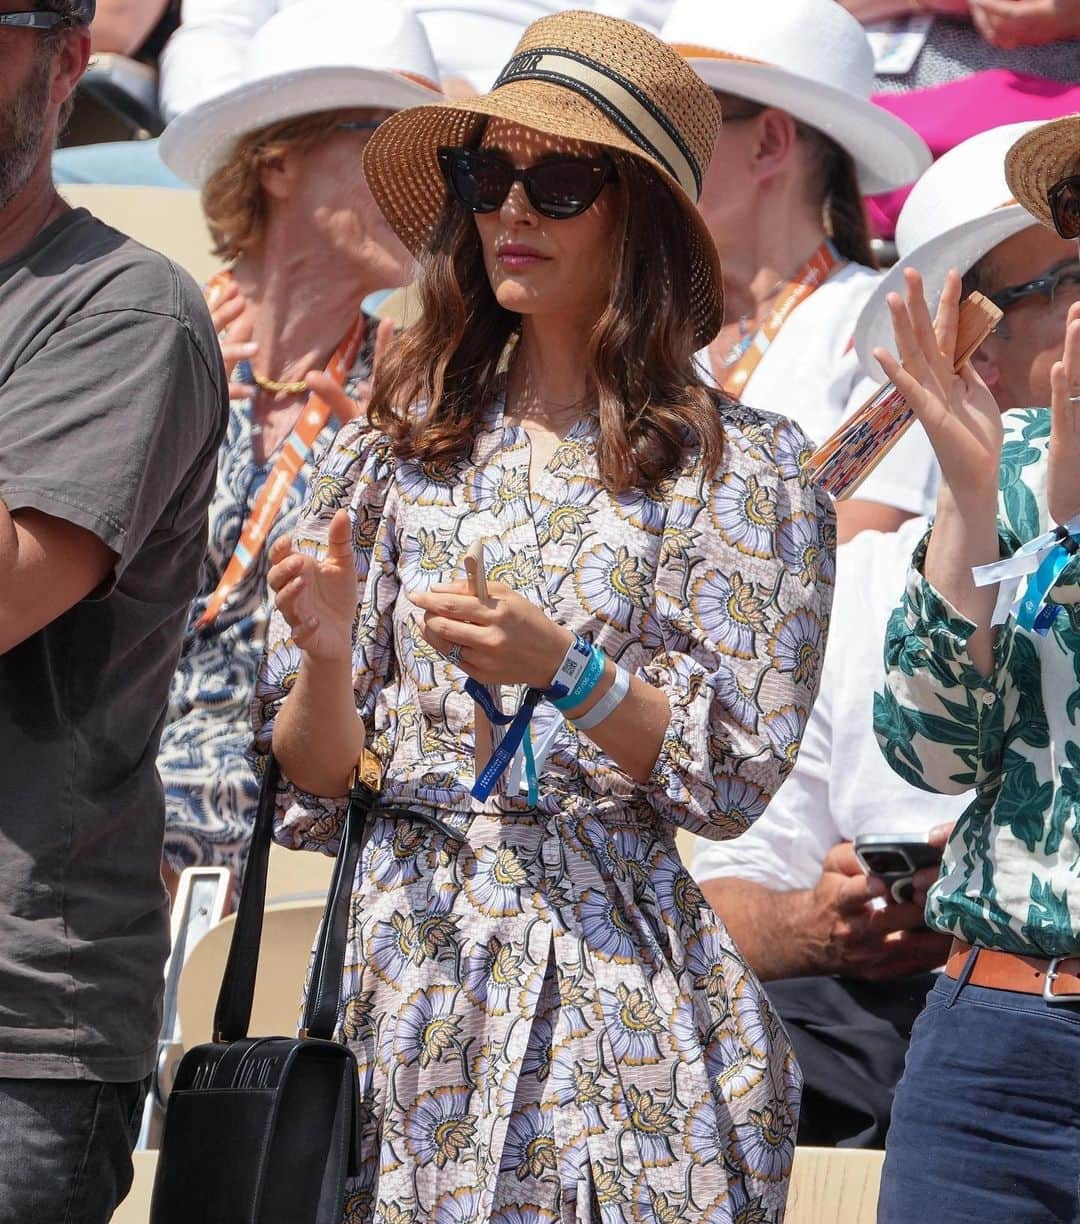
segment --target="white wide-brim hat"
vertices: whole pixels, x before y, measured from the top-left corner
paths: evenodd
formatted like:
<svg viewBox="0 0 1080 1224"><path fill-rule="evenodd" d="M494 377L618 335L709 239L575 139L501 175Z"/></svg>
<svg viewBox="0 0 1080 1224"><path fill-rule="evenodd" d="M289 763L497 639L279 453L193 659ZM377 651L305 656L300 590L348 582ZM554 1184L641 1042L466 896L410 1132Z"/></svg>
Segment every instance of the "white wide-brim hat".
<svg viewBox="0 0 1080 1224"><path fill-rule="evenodd" d="M916 184L899 214L896 230L898 261L882 279L864 305L855 328L855 346L862 367L874 377L884 379L883 371L871 354L877 346L895 353L896 349L886 297L890 292L905 292L903 269L914 267L923 277L926 300L933 313L940 297L948 271L954 267L963 275L999 244L1037 222L1014 198L1005 178L1005 154L1020 136L1039 124L1026 122L997 127L975 135L944 154Z"/></svg>
<svg viewBox="0 0 1080 1224"><path fill-rule="evenodd" d="M868 195L911 184L931 164L931 153L920 135L903 121L869 101L874 81L874 55L860 23L835 0L676 0L662 30L662 37L677 48L711 88L784 110L830 137L854 158L860 189Z"/></svg>
<svg viewBox="0 0 1080 1224"><path fill-rule="evenodd" d="M440 99L438 71L420 19L393 0L300 0L279 11L256 32L249 43L242 82L176 116L161 136L159 150L164 163L184 181L199 189L227 162L241 137L271 124L317 112L361 108L398 110Z"/></svg>

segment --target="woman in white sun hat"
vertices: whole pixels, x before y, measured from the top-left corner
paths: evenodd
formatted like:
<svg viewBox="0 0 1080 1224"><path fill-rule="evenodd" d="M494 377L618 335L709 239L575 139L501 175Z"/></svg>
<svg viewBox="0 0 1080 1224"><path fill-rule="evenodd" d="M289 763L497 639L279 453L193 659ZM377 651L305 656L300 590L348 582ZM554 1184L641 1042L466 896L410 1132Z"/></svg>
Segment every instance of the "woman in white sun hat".
<svg viewBox="0 0 1080 1224"><path fill-rule="evenodd" d="M753 407L792 414L816 443L824 440L846 415L859 372L850 344L855 317L878 278L861 196L912 182L930 163L930 153L915 131L869 102L874 70L871 48L859 23L834 0L737 0L676 0L661 34L682 53L719 98L726 120L699 205L724 261L729 308L726 324L708 350L715 381ZM928 511L921 473L933 460L926 449L883 464L860 491L860 499L839 505L838 525L842 539L865 527L892 529L905 517Z"/></svg>
<svg viewBox="0 0 1080 1224"><path fill-rule="evenodd" d="M206 220L228 271L207 288L233 384L230 420L211 509L208 552L173 685L158 764L166 791L165 862L169 878L187 865L241 866L258 795L244 752L249 741L248 709L269 618L268 544L290 529L308 491L312 460L356 407L349 398L370 375L377 329L359 310L366 293L406 283L413 263L383 219L368 189L361 166L363 148L380 121L396 110L436 98L433 59L420 22L392 0L369 0L361 7L338 0L301 0L263 26L249 44L242 83L174 120L161 139L162 156L181 178L201 191Z"/></svg>

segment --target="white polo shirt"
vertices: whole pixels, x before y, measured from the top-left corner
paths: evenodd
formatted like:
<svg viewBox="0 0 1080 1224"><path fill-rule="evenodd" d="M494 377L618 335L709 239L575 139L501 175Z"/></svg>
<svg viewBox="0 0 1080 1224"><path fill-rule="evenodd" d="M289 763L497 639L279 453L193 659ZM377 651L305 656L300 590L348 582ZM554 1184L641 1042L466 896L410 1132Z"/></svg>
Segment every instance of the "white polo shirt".
<svg viewBox="0 0 1080 1224"><path fill-rule="evenodd" d="M941 796L923 792L903 781L885 762L873 733L873 696L883 677L883 649L887 620L900 599L912 553L928 524L915 518L893 533L863 532L838 549L835 593L820 693L809 720L796 766L758 821L739 837L722 843L695 839L691 870L698 881L719 877L740 877L782 891L816 886L826 852L840 841L853 841L858 834L921 832L956 819L969 803L970 795Z"/></svg>

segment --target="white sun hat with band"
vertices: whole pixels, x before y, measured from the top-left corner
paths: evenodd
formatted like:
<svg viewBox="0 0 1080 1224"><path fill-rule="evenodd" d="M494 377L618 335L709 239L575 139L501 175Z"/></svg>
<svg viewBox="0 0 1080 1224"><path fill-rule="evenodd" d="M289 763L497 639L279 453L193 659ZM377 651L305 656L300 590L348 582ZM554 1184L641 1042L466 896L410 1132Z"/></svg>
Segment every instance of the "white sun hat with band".
<svg viewBox="0 0 1080 1224"><path fill-rule="evenodd" d="M171 122L160 139L161 158L183 180L200 190L216 170L226 163L241 136L271 124L313 113L359 108L398 110L439 99L438 72L421 20L395 0L299 0L280 11L256 31L248 46L242 82L186 111Z"/></svg>
<svg viewBox="0 0 1080 1224"><path fill-rule="evenodd" d="M899 257L864 305L855 328L855 344L860 363L874 378L885 378L872 353L877 346L896 353L886 296L891 292L904 292L903 268L914 267L922 276L928 303L934 311L950 267L966 273L995 246L1037 223L1030 213L1014 199L1005 177L1005 155L1018 138L1040 124L1028 121L990 129L972 137L945 153L916 184L899 214L895 236Z"/></svg>
<svg viewBox="0 0 1080 1224"><path fill-rule="evenodd" d="M689 62L711 88L785 111L831 138L853 156L861 190L868 195L897 188L915 181L931 162L931 153L921 137L905 123L869 100L874 80L874 56L861 23L834 0L677 0L660 32Z"/></svg>
<svg viewBox="0 0 1080 1224"><path fill-rule="evenodd" d="M531 24L488 94L441 105L420 106L393 116L380 126L365 148L363 170L381 212L407 248L415 254L423 248L444 208L447 192L437 156L438 147L474 144L487 118L501 118L550 135L567 137L626 152L653 167L678 204L691 265L690 305L699 347L711 341L722 323L723 295L718 251L695 205L722 120L718 104L699 78L671 48L636 24L590 12L566 11Z"/></svg>

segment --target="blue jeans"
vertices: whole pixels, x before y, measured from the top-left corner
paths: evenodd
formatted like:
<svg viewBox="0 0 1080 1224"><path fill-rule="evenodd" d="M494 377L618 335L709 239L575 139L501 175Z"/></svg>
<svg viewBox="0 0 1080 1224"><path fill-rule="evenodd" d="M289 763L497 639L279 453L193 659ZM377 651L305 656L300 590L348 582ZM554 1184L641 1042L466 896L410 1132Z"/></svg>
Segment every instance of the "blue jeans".
<svg viewBox="0 0 1080 1224"><path fill-rule="evenodd" d="M942 976L929 994L925 1008L913 1029L903 1077L895 1095L878 1210L878 1224L945 1224L1077 1224L1080 1213L1080 1002L1053 1005L1036 996L977 987Z"/></svg>
<svg viewBox="0 0 1080 1224"><path fill-rule="evenodd" d="M148 1082L110 1083L82 1080L0 1078L0 1224L108 1224L117 1205L127 1196L133 1177L131 1154L136 1141Z"/></svg>

